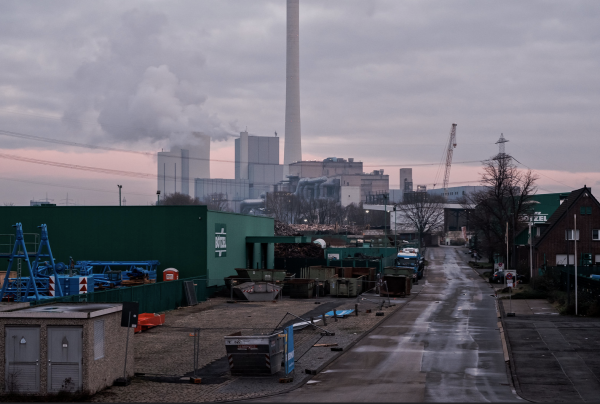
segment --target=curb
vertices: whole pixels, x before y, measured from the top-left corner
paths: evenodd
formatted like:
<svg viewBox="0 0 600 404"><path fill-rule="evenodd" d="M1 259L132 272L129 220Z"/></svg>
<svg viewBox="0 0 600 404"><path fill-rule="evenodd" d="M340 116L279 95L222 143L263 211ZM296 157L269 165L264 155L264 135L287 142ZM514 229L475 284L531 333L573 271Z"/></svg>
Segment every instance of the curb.
<svg viewBox="0 0 600 404"><path fill-rule="evenodd" d="M343 355L350 351L350 349L373 331L391 318L391 315L386 317L364 332L356 339L344 347L344 351L330 358L317 368L315 375L310 375L302 382L297 385L281 391L274 393L257 396L253 397L218 401L221 402L235 402L259 399L262 398L271 397L291 392L307 384L314 376L318 375L321 371ZM400 307L399 307L390 314L394 314L398 312L406 305L420 295L422 289L407 301Z"/></svg>
<svg viewBox="0 0 600 404"><path fill-rule="evenodd" d="M514 389L515 394L522 399L529 402L538 402L523 397L522 391L517 376L510 344L505 332L506 327L504 321L505 314L503 304L500 304L497 296L495 299L497 316L503 350L504 358L509 379L511 385ZM469 265L470 268L480 277L485 280L485 278L474 268ZM488 282L488 286L494 291L494 286Z"/></svg>
<svg viewBox="0 0 600 404"><path fill-rule="evenodd" d="M510 346L510 343L507 337L504 337L504 343L508 352L507 352L509 359L507 366L511 375L511 384L513 385L518 396L524 400L531 402L537 403L539 401L532 400L524 397L518 379L514 362L512 350ZM502 335L506 334L504 331L506 328L504 319L506 315L503 304L498 303L498 299L496 299L497 305L500 315L500 320L502 327Z"/></svg>

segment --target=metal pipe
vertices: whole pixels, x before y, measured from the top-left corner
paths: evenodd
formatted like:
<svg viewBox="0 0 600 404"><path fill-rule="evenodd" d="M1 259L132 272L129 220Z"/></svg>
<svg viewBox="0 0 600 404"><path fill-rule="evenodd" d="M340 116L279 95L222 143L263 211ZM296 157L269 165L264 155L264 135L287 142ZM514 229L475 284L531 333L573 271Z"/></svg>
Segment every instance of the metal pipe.
<svg viewBox="0 0 600 404"><path fill-rule="evenodd" d="M307 320L295 315L295 314L287 312L287 314L291 315L303 321L308 322L310 321L308 320ZM330 334L330 332L325 329L322 328L316 325L313 326L323 331L328 334ZM334 311L334 316L335 314L335 309Z"/></svg>

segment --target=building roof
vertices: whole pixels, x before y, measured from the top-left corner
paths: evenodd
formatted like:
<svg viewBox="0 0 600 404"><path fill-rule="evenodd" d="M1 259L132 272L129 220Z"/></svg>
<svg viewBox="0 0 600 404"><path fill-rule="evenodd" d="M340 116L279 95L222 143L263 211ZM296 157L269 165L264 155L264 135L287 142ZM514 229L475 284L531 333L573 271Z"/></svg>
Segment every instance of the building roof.
<svg viewBox="0 0 600 404"><path fill-rule="evenodd" d="M104 315L117 312L122 311L122 304L114 303L56 303L51 305L45 305L29 307L8 312L0 312L0 318L43 318L66 319L82 319L98 317Z"/></svg>
<svg viewBox="0 0 600 404"><path fill-rule="evenodd" d="M536 239L535 244L537 246L544 239L546 235L550 233L554 227L567 213L576 202L585 194L592 198L598 206L600 204L596 198L591 194L591 189L584 185L584 187L576 190L572 191L564 201L555 211L546 222L547 226L542 233L539 238Z"/></svg>

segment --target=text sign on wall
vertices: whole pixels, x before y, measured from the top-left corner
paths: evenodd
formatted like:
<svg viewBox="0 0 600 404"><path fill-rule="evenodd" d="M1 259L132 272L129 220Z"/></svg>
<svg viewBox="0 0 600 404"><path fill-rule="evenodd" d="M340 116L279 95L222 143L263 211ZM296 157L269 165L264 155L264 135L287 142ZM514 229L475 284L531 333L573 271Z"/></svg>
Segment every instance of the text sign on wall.
<svg viewBox="0 0 600 404"><path fill-rule="evenodd" d="M293 333L293 325L291 325L284 330L286 338L285 339L285 347L284 351L285 355L284 361L285 367L285 371L286 375L290 373L294 368L295 364L294 346Z"/></svg>
<svg viewBox="0 0 600 404"><path fill-rule="evenodd" d="M226 224L216 223L215 226L215 257L226 257L227 245Z"/></svg>

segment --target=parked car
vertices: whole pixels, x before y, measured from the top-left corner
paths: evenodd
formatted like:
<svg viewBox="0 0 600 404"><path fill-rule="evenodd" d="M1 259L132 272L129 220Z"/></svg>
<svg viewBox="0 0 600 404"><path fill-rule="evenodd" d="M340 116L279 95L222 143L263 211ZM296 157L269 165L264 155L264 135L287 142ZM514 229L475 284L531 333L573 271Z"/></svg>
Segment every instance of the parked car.
<svg viewBox="0 0 600 404"><path fill-rule="evenodd" d="M504 283L505 272L503 271L495 271L493 275L489 277L489 282L492 283ZM517 275L517 281L522 281L526 278L525 277L521 275Z"/></svg>

